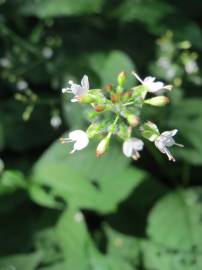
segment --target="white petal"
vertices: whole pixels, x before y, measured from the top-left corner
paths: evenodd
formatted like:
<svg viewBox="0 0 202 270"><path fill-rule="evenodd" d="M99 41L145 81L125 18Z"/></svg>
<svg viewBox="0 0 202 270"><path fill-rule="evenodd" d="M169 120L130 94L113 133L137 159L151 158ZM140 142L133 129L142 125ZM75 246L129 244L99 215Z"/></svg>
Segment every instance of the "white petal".
<svg viewBox="0 0 202 270"><path fill-rule="evenodd" d="M141 140L137 138L131 138L131 142L133 150L138 151L139 151L143 150L144 144L145 143Z"/></svg>
<svg viewBox="0 0 202 270"><path fill-rule="evenodd" d="M178 131L177 129L174 129L174 130L162 132L164 133L160 134L166 137L171 137L175 136Z"/></svg>
<svg viewBox="0 0 202 270"><path fill-rule="evenodd" d="M123 145L123 149L121 150L123 150L123 154L127 157L131 157L133 152L132 146L129 140L125 140L127 141L124 141Z"/></svg>
<svg viewBox="0 0 202 270"><path fill-rule="evenodd" d="M72 103L78 102L78 99L74 98L72 99L71 100Z"/></svg>
<svg viewBox="0 0 202 270"><path fill-rule="evenodd" d="M147 77L143 80L143 83L148 84L150 84L154 82L156 78L154 77L149 76Z"/></svg>
<svg viewBox="0 0 202 270"><path fill-rule="evenodd" d="M165 153L165 146L161 141L157 139L154 143L155 143L155 145L159 150L160 152Z"/></svg>
<svg viewBox="0 0 202 270"><path fill-rule="evenodd" d="M87 146L89 142L89 141L88 137L83 137L81 138L77 141L76 142L74 145L74 149L77 150L81 150Z"/></svg>
<svg viewBox="0 0 202 270"><path fill-rule="evenodd" d="M86 75L84 75L81 81L81 85L85 92L89 90L89 83L88 76Z"/></svg>
<svg viewBox="0 0 202 270"><path fill-rule="evenodd" d="M156 82L152 83L149 87L149 92L154 93L160 91L162 88L163 90L164 84L161 82Z"/></svg>
<svg viewBox="0 0 202 270"><path fill-rule="evenodd" d="M71 141L76 141L80 139L80 138L87 137L88 139L87 133L82 130L75 130L71 132L70 131L68 138L69 136L69 139L73 140Z"/></svg>
<svg viewBox="0 0 202 270"><path fill-rule="evenodd" d="M71 90L74 95L78 95L78 96L83 94L84 90L83 89L80 85L76 84L72 84L71 86Z"/></svg>

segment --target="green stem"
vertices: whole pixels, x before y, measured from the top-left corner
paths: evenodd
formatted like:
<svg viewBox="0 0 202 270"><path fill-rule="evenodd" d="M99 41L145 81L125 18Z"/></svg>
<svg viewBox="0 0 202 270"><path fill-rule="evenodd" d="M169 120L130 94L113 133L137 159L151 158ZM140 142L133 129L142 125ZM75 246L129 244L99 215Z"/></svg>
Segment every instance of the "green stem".
<svg viewBox="0 0 202 270"><path fill-rule="evenodd" d="M110 138L114 131L117 123L119 119L120 115L118 114L115 119L113 123L107 136L109 138Z"/></svg>
<svg viewBox="0 0 202 270"><path fill-rule="evenodd" d="M4 24L2 24L1 27L1 32L11 38L17 43L21 45L25 49L36 55L40 55L39 54L37 50L34 46L31 45L20 37L12 30L9 28Z"/></svg>

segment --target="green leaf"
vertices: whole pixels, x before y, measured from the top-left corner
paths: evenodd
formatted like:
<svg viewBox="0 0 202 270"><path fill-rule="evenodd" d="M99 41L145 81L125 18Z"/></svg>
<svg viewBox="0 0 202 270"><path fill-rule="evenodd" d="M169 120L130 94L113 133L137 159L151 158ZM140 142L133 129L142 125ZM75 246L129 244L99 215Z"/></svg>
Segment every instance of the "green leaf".
<svg viewBox="0 0 202 270"><path fill-rule="evenodd" d="M37 252L36 253L30 254L15 255L6 257L1 257L0 260L0 269L3 270L9 270L13 269L18 270L35 270L37 266L40 262L42 258L42 254Z"/></svg>
<svg viewBox="0 0 202 270"><path fill-rule="evenodd" d="M108 242L107 251L108 255L112 256L112 257L121 259L124 262L129 264L132 268L138 265L139 263L139 257L140 253L139 244L139 240L133 237L117 231L108 226L105 226L105 230L107 235Z"/></svg>
<svg viewBox="0 0 202 270"><path fill-rule="evenodd" d="M73 1L69 0L34 0L32 1L26 1L21 8L21 13L24 15L33 15L37 16L41 18L51 17L68 16L76 16L85 14L98 13L100 12L102 8L103 0L77 0Z"/></svg>
<svg viewBox="0 0 202 270"><path fill-rule="evenodd" d="M169 250L169 249L157 244L150 241L144 241L142 244L143 259L145 270L150 270L154 269L159 270L193 270L201 270L202 266L202 255L200 254L196 254L189 252L189 253L177 250Z"/></svg>
<svg viewBox="0 0 202 270"><path fill-rule="evenodd" d="M59 241L65 261L66 269L76 269L85 270L89 269L89 259L87 255L88 253L88 247L90 243L90 238L86 226L83 214L73 209L69 209L62 214L56 227L56 231L55 231Z"/></svg>
<svg viewBox="0 0 202 270"><path fill-rule="evenodd" d="M202 245L200 236L202 233L202 223L201 219L202 213L201 201L202 195L202 188L194 188L187 190L179 190L171 193L166 196L157 202L150 214L149 218L149 222L147 232L149 236L153 241L157 243L165 246L171 249L177 249L186 251L190 251L194 248L198 251L202 251Z"/></svg>
<svg viewBox="0 0 202 270"><path fill-rule="evenodd" d="M181 102L172 107L172 110L168 122L168 124L171 128L176 127L179 131L180 136L184 139L184 148L174 148L174 153L178 159L180 158L191 164L196 165L202 165L202 143L201 145L202 127L201 123L202 119L202 99L189 98L191 99L185 99Z"/></svg>
<svg viewBox="0 0 202 270"><path fill-rule="evenodd" d="M56 263L52 265L50 265L46 267L39 268L39 270L67 270L66 265L64 262L59 262L61 263Z"/></svg>
<svg viewBox="0 0 202 270"><path fill-rule="evenodd" d="M73 103L71 102L72 96L71 94L67 95L64 95L62 100L62 104L63 114L64 119L68 125L69 127L70 125L71 129L76 129L80 128L81 129L85 127L86 126L84 112L86 105L84 105L77 103Z"/></svg>
<svg viewBox="0 0 202 270"><path fill-rule="evenodd" d="M0 195L2 194L6 194L11 193L17 190L18 189L25 188L26 186L26 181L22 173L18 171L5 171L0 179Z"/></svg>
<svg viewBox="0 0 202 270"><path fill-rule="evenodd" d="M33 183L28 187L29 194L32 200L42 206L52 208L59 208L59 209L63 207L63 204L59 202L57 202L56 197L51 193L50 192L48 193L43 186L37 184L37 183Z"/></svg>
<svg viewBox="0 0 202 270"><path fill-rule="evenodd" d="M137 269L133 267L129 264L129 262L124 261L121 259L117 257L109 256L105 255L105 256L94 249L92 249L91 252L91 269L96 270L133 270Z"/></svg>
<svg viewBox="0 0 202 270"><path fill-rule="evenodd" d="M124 85L126 88L133 85L134 83L134 78L131 74L131 72L134 68L134 64L128 55L123 52L119 51L112 51L108 53L99 53L91 54L89 59L89 63L91 67L98 75L100 77L102 86L105 86L110 83L117 85L117 77L121 71L125 71L127 76L126 81Z"/></svg>
<svg viewBox="0 0 202 270"><path fill-rule="evenodd" d="M140 0L142 1L134 0L127 0L122 2L118 8L114 11L114 16L122 18L120 19L126 22L130 22L136 20L142 22L146 24L151 25L158 23L162 18L169 14L173 12L173 7L169 4L163 1L157 0Z"/></svg>
<svg viewBox="0 0 202 270"><path fill-rule="evenodd" d="M150 213L148 224L147 233L151 242L143 245L143 251L145 258L146 269L152 269L154 268L158 270L163 269L167 270L172 269L180 270L183 269L201 269L202 265L202 245L201 241L202 227L202 219L201 221L202 213L202 188L193 188L186 190L178 190L167 195L158 201Z"/></svg>
<svg viewBox="0 0 202 270"><path fill-rule="evenodd" d="M72 155L68 154L73 145L61 145L58 141L45 152L45 153L36 164L33 171L33 179L41 185L50 187L55 194L56 195L61 197L71 205L77 206L79 208L93 209L103 213L107 213L115 210L120 202L124 200L144 179L144 173L138 169L133 169L129 167L129 160L125 158L121 152L120 148L113 145L110 145L108 153L103 158L95 158L95 151L96 147L94 144L90 144L87 148Z"/></svg>

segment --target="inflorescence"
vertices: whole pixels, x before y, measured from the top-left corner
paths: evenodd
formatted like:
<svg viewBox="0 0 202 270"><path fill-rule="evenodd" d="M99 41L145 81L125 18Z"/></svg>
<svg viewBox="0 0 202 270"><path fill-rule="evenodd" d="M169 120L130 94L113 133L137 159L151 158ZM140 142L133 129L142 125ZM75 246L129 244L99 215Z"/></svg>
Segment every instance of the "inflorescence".
<svg viewBox="0 0 202 270"><path fill-rule="evenodd" d="M118 75L116 87L110 84L103 89L90 89L89 80L87 75L84 75L80 84L77 84L72 81L69 81L69 87L61 89L63 94L68 93L73 94L71 101L90 105L89 118L91 123L86 131L80 130L75 130L69 133L68 138L61 138L61 143L74 142L73 148L70 153L73 153L88 146L90 140L94 138L101 139L96 150L96 154L98 157L103 155L108 149L112 136L117 136L123 143L123 154L127 157L136 160L140 158L140 151L142 151L144 146L144 141L136 137L136 136L140 136L154 143L160 152L167 155L168 159L175 162L175 159L168 148L174 145L182 147L184 146L180 144L177 144L173 138L177 134L177 129L160 133L157 125L150 121L141 124L141 113L143 105L147 104L158 107L166 105L170 100L163 94L172 89L172 85L166 85L162 82L153 77L147 77L143 80L134 72L132 72L133 76L137 79L140 85L132 87L129 89L125 89L126 76L125 72L122 72ZM149 93L154 94L154 97L146 98ZM134 138L133 134L137 134Z"/></svg>

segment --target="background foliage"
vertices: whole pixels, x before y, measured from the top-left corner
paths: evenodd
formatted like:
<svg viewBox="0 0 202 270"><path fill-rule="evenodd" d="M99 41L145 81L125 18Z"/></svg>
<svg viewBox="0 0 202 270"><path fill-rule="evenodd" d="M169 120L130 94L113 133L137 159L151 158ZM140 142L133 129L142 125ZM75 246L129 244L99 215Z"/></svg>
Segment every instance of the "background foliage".
<svg viewBox="0 0 202 270"><path fill-rule="evenodd" d="M0 78L0 208L0 270L7 270L138 270L202 270L202 197L201 178L202 152L202 113L201 80L202 39L201 22L202 4L200 0L187 1L167 0L73 0L14 0L1 0L0 5ZM143 117L158 123L162 130L179 129L178 141L184 143L184 149L175 149L177 163L170 163L152 145L148 144L141 160L136 163L125 158L121 152L121 145L117 142L111 145L108 153L102 159L96 159L93 144L81 152L74 155L68 155L68 148L59 144L58 139L62 133L72 129L86 127L85 110L78 105L69 103L68 98L61 95L61 89L69 79L80 80L83 74L88 74L92 87L104 86L115 81L119 72L125 70L129 76L132 69L136 69L141 76L153 75L166 82L174 84L174 91L170 94L171 102L169 106L157 110L145 109ZM128 79L130 84L135 82Z"/></svg>

